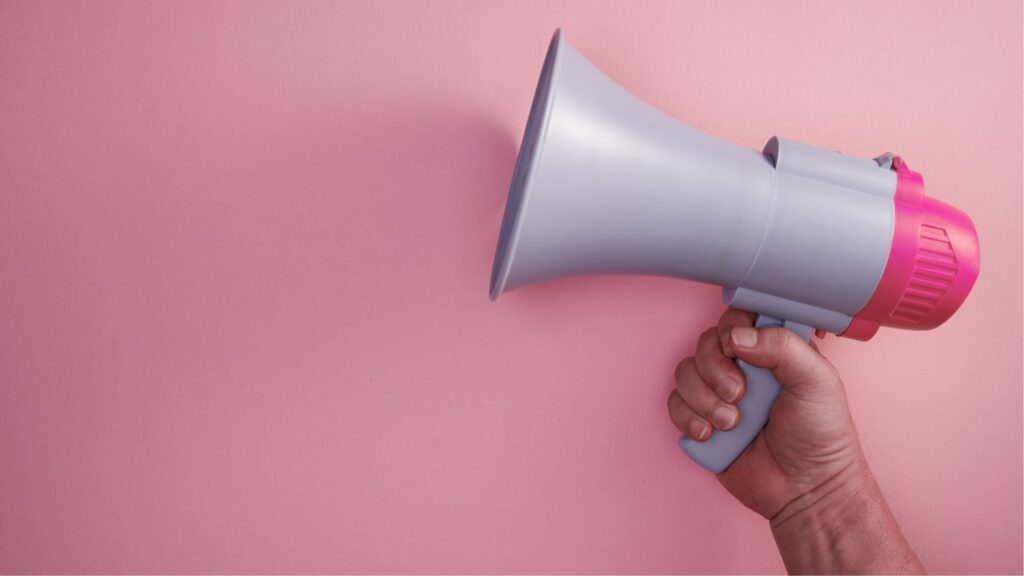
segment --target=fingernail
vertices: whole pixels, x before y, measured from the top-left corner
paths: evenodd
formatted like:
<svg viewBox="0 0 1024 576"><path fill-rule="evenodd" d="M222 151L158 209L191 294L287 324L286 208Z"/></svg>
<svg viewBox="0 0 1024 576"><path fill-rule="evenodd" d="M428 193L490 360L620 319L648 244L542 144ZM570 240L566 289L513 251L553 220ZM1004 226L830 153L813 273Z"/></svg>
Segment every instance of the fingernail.
<svg viewBox="0 0 1024 576"><path fill-rule="evenodd" d="M735 424L738 414L736 410L729 406L721 406L712 413L712 419L717 427L721 429L726 429L730 428Z"/></svg>
<svg viewBox="0 0 1024 576"><path fill-rule="evenodd" d="M708 427L704 422L696 421L692 421L689 426L691 433L691 438L698 440L703 440L709 432Z"/></svg>
<svg viewBox="0 0 1024 576"><path fill-rule="evenodd" d="M733 342L737 347L744 348L752 348L756 346L758 338L756 329L749 327L737 327L732 329L732 338Z"/></svg>
<svg viewBox="0 0 1024 576"><path fill-rule="evenodd" d="M736 380L732 378L726 378L719 384L719 390L722 397L727 401L732 402L736 400L740 392L740 383Z"/></svg>

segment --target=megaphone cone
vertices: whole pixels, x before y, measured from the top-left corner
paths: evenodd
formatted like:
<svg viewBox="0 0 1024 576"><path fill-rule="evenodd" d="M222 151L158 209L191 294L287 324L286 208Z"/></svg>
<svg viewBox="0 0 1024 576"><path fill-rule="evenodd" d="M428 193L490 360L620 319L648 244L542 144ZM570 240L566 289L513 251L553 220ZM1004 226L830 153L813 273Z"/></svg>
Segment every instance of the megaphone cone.
<svg viewBox="0 0 1024 576"><path fill-rule="evenodd" d="M669 117L635 97L598 70L557 32L551 41L536 90L510 188L491 277L490 294L492 300L504 291L559 277L582 274L623 273L675 276L726 286L740 283L758 246L771 193L773 165L763 154L707 136Z"/></svg>

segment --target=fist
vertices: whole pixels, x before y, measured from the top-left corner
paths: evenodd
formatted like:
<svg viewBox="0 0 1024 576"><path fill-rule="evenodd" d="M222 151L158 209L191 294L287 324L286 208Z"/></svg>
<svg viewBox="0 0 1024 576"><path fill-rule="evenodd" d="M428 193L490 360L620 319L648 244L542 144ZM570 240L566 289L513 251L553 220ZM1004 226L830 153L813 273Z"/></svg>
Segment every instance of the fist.
<svg viewBox="0 0 1024 576"><path fill-rule="evenodd" d="M791 331L783 328L753 329L754 314L729 308L722 315L717 326L702 333L694 356L682 359L675 371L675 386L668 398L669 415L676 427L689 438L704 442L717 432L733 429L743 416L736 405L745 392L745 379L734 359L742 359L752 365L770 369L780 384L781 393L773 408L766 426L733 464L718 476L722 484L744 504L769 519L778 515L787 505L839 475L854 473L865 467L856 432L849 414L844 388L837 371L818 350Z"/></svg>

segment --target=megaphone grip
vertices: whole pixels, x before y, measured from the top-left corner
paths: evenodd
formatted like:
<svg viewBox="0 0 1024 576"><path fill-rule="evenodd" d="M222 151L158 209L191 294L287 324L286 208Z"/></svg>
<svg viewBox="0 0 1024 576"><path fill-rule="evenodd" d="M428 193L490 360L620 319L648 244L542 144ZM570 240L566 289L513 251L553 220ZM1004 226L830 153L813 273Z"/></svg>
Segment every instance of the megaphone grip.
<svg viewBox="0 0 1024 576"><path fill-rule="evenodd" d="M690 458L706 469L716 474L725 470L746 448L756 437L766 424L773 406L780 393L780 385L770 370L753 366L741 360L735 361L744 374L746 381L746 392L738 404L740 415L738 426L728 431L716 430L708 441L698 442L683 435L679 440L679 446ZM793 331L805 340L809 341L814 331L813 327L783 320L760 314L755 323L756 328L777 327L784 327Z"/></svg>

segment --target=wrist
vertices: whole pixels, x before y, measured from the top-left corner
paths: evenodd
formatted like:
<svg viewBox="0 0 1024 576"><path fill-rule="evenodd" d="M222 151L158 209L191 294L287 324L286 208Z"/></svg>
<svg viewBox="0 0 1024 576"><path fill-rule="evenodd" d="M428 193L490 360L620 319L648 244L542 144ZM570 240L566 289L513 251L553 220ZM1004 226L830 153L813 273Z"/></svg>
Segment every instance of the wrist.
<svg viewBox="0 0 1024 576"><path fill-rule="evenodd" d="M788 530L801 530L826 526L846 513L858 510L870 493L877 489L877 484L863 456L858 454L849 464L823 482L806 491L783 506L769 521L773 531L784 528Z"/></svg>
<svg viewBox="0 0 1024 576"><path fill-rule="evenodd" d="M787 504L771 521L772 531L787 568L792 573L809 572L820 573L855 572L896 573L922 573L923 567L906 541L865 461L861 457L842 472Z"/></svg>

